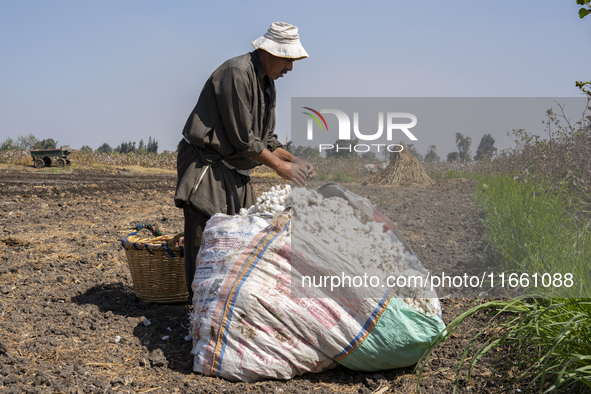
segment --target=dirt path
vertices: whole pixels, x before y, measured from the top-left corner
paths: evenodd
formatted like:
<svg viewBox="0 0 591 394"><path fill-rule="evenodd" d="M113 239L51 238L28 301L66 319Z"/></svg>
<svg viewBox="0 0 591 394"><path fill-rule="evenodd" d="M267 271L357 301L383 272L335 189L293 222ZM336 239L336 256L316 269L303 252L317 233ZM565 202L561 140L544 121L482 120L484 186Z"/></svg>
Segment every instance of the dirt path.
<svg viewBox="0 0 591 394"><path fill-rule="evenodd" d="M176 177L165 174L142 174L123 170L71 169L62 172L1 169L0 175L0 392L159 393L195 392L254 393L333 393L414 392L416 376L411 368L370 373L355 372L342 367L320 374L307 374L289 381L268 381L256 383L233 383L192 373L191 343L186 341L189 305L161 305L138 302L134 294L125 256L119 242L138 222L156 223L168 235L183 230L182 213L172 204ZM428 268L431 261L451 272L462 272L482 260L482 247L478 240L481 235L470 197L474 187L468 180L443 181L429 188L370 187L352 183L344 186L368 198L383 212L397 223L417 256ZM466 324L427 367L420 393L450 393L457 362L471 336L483 325L484 317L477 317ZM494 392L486 361L474 373L474 378L462 392ZM442 299L444 319L447 323L465 304L466 300ZM272 180L254 179L258 193L269 188ZM153 323L146 327L145 318Z"/></svg>

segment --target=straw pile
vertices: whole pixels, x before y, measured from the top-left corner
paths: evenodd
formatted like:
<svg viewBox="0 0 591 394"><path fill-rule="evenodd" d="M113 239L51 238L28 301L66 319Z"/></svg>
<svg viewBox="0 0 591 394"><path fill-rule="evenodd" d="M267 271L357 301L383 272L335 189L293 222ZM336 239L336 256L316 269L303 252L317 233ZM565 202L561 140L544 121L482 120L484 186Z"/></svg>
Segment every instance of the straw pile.
<svg viewBox="0 0 591 394"><path fill-rule="evenodd" d="M371 184L382 185L391 185L395 184L402 185L433 185L434 183L424 170L420 162L403 143L400 144L404 146L403 151L394 155L386 169L373 175L367 182Z"/></svg>

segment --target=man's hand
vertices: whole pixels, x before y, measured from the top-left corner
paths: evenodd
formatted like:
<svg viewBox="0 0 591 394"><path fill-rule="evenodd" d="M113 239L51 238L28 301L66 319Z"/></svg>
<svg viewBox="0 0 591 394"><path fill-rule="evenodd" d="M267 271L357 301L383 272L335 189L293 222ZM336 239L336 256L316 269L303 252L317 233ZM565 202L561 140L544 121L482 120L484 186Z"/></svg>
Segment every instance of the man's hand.
<svg viewBox="0 0 591 394"><path fill-rule="evenodd" d="M301 164L285 160L279 155L272 153L269 150L265 149L259 155L252 157L257 161L271 168L281 177L292 182L297 186L305 186L305 183L309 176L308 172L306 171L306 167L302 166ZM310 165L312 172L314 168Z"/></svg>
<svg viewBox="0 0 591 394"><path fill-rule="evenodd" d="M304 167L297 164L284 161L282 161L280 168L276 169L277 174L283 178L291 181L297 186L304 187L308 176L308 174Z"/></svg>
<svg viewBox="0 0 591 394"><path fill-rule="evenodd" d="M307 175L307 180L311 180L314 179L317 174L314 167L311 163L307 162L297 159L296 163L305 168Z"/></svg>
<svg viewBox="0 0 591 394"><path fill-rule="evenodd" d="M310 180L314 178L317 174L312 164L308 162L302 160L294 156L289 152L282 148L276 148L272 153L279 158L284 161L290 162L296 164L305 169L307 173L306 180Z"/></svg>

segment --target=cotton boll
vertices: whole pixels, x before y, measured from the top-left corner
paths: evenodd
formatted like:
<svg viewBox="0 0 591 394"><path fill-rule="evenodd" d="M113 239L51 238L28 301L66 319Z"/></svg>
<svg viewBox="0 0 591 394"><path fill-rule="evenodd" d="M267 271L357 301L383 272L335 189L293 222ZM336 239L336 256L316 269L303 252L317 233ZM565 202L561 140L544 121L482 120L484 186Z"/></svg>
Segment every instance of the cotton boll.
<svg viewBox="0 0 591 394"><path fill-rule="evenodd" d="M240 215L265 215L274 216L284 211L286 207L286 203L292 188L288 185L282 185L280 186L274 186L269 190L265 192L259 197L256 200L255 205L246 211L240 211Z"/></svg>

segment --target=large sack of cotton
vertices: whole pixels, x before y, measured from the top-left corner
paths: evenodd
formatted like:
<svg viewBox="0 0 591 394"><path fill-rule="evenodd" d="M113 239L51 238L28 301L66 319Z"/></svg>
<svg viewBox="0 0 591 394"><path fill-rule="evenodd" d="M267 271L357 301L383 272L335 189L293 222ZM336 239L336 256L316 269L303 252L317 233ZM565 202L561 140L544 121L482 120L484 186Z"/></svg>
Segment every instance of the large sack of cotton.
<svg viewBox="0 0 591 394"><path fill-rule="evenodd" d="M355 370L373 371L408 366L416 363L433 339L445 328L437 296L429 290L428 283L421 287L336 285L336 278L366 276L411 275L427 278L427 272L409 249L393 224L373 208L368 201L337 186L329 186L317 191L272 187L251 209L235 216L215 214L206 226L192 286L194 293L190 330L193 338L194 370L207 375L216 375L230 380L255 381L264 378L288 379L306 372L320 372L339 363ZM331 278L328 283L319 283L317 278Z"/></svg>

